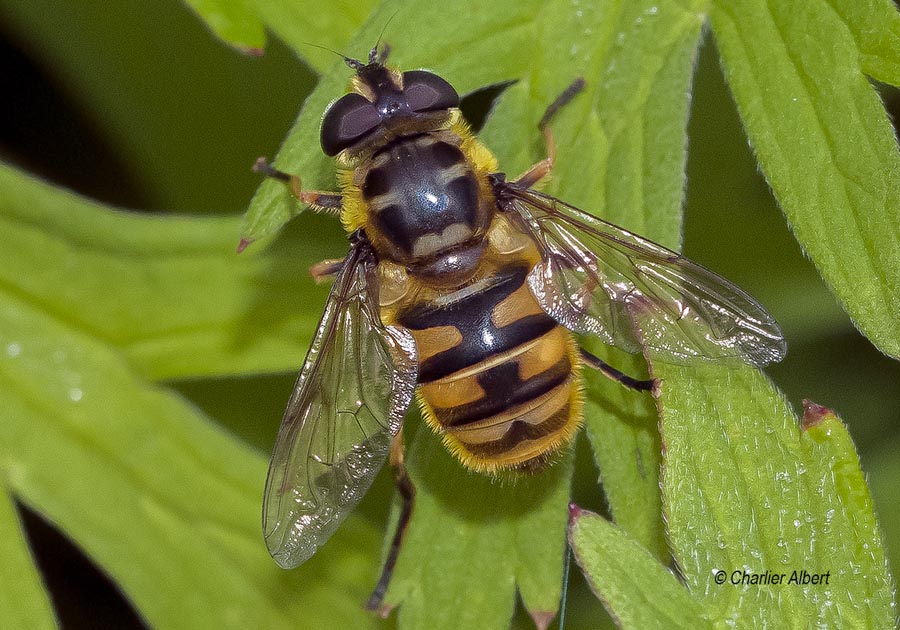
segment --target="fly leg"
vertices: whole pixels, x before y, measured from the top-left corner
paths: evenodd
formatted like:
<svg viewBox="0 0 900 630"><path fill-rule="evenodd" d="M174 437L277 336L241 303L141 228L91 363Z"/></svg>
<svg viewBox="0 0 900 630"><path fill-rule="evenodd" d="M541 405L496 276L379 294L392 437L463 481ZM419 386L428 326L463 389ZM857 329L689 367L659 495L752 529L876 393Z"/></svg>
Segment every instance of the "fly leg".
<svg viewBox="0 0 900 630"><path fill-rule="evenodd" d="M379 580L366 605L367 610L379 612L385 616L388 611L383 609L383 600L395 567L406 531L411 517L414 503L415 489L407 473L404 461L404 445L402 429L393 437L390 453L390 462L394 470L395 482L402 501L398 524Z"/></svg>
<svg viewBox="0 0 900 630"><path fill-rule="evenodd" d="M265 176L282 182L287 185L293 196L303 203L307 204L314 211L339 216L342 205L342 195L337 193L303 190L300 177L286 173L277 169L270 164L265 157L260 157L253 166L252 170Z"/></svg>
<svg viewBox="0 0 900 630"><path fill-rule="evenodd" d="M591 353L583 349L580 349L581 357L586 365L597 370L610 379L617 382L630 389L638 391L653 391L658 382L656 379L640 380L627 375L606 363Z"/></svg>
<svg viewBox="0 0 900 630"><path fill-rule="evenodd" d="M329 259L321 261L313 265L309 268L309 272L315 283L319 284L337 275L343 268L347 258Z"/></svg>
<svg viewBox="0 0 900 630"><path fill-rule="evenodd" d="M538 126L544 137L547 153L547 157L530 167L527 171L514 181L516 185L526 188L530 188L551 172L556 157L556 147L554 138L549 124L552 118L559 110L573 99L584 87L585 83L583 78L578 78L563 91L548 107L541 119Z"/></svg>

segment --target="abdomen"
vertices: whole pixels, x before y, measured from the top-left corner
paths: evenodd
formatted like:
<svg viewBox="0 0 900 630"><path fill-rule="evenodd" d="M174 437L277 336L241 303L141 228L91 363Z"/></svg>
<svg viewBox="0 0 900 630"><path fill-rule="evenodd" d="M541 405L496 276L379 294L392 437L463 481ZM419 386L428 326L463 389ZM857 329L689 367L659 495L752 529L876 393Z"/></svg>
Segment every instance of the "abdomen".
<svg viewBox="0 0 900 630"><path fill-rule="evenodd" d="M419 397L427 422L443 436L445 444L467 467L485 472L503 469L538 470L577 431L582 417L577 347L571 333L545 314L529 290L526 278L531 266L519 260L450 292L406 307L396 314L396 322L410 330L417 343L419 358Z"/></svg>

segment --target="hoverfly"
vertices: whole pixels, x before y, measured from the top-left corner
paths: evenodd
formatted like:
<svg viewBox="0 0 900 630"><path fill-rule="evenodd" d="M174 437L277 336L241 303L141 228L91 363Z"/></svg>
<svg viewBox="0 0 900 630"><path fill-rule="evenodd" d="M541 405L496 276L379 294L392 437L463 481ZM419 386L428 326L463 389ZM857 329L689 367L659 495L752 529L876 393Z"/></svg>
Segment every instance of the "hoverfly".
<svg viewBox="0 0 900 630"><path fill-rule="evenodd" d="M550 116L581 89L577 81L550 106L540 124L549 155L515 180L506 180L490 151L477 140L460 114L458 93L445 79L425 70L400 71L386 67L375 46L366 61L343 58L354 73L351 92L333 102L322 118L321 147L339 166L340 193L303 191L299 178L278 171L261 159L256 170L287 183L298 200L317 210L337 213L349 235L350 249L344 259L314 266L313 275L335 277L325 310L284 415L271 461L264 496L263 527L268 549L278 564L291 569L311 557L329 538L367 490L389 454L405 504L392 549L369 607L380 605L412 506L413 489L402 467L401 425L415 393L426 421L465 467L485 474L503 470L537 472L570 441L582 423L582 367L594 368L634 390L650 390L653 382L633 379L579 348L573 333L589 334L631 353L646 347L673 361L697 359L736 360L760 367L784 357L786 345L778 325L760 304L731 282L676 253L534 189L534 185L550 172L555 158Z"/></svg>

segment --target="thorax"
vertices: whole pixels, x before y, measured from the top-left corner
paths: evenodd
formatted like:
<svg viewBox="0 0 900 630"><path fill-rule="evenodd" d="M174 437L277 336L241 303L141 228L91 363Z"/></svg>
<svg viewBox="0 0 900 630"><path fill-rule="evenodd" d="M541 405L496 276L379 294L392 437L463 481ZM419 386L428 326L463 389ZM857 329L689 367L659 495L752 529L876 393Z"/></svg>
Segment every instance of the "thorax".
<svg viewBox="0 0 900 630"><path fill-rule="evenodd" d="M471 163L459 145L462 140L448 131L404 137L393 141L375 153L365 166L357 170L355 177L366 212L366 233L381 259L400 265L410 274L428 285L447 286L464 282L475 272L486 249L485 236L496 211L487 176Z"/></svg>

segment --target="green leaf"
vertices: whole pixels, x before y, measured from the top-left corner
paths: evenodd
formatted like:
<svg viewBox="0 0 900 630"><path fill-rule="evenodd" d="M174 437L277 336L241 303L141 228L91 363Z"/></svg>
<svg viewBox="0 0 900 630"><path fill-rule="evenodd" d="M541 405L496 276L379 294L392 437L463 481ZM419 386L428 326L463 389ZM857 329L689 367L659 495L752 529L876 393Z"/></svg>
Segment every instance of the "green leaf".
<svg viewBox="0 0 900 630"><path fill-rule="evenodd" d="M617 383L600 380L587 389L585 405L585 427L593 449L595 460L602 473L601 479L613 518L619 526L640 542L660 560L667 561L669 556L662 518L662 504L659 490L661 457L661 447L656 409L649 394L628 390ZM647 368L635 357L623 362L616 354L618 368L632 375L638 375ZM611 354L594 341L583 344L596 355Z"/></svg>
<svg viewBox="0 0 900 630"><path fill-rule="evenodd" d="M167 627L293 627L293 616L304 613L312 624L328 628L338 613L349 626L367 622L358 605L364 595L355 574L371 575L375 532L359 523L346 526L333 544L344 551L341 562L325 557L289 575L274 567L259 540L259 497L265 470L264 459L228 437L176 396L143 383L115 353L22 303L6 299L0 309L4 353L0 399L7 414L2 431L3 457L11 489L30 506L54 522L114 578L152 624ZM344 599L337 612L327 610L341 592Z"/></svg>
<svg viewBox="0 0 900 630"><path fill-rule="evenodd" d="M287 236L263 253L235 254L240 219L141 215L111 210L0 165L0 187L4 201L0 214L0 227L6 239L0 255L0 287L70 326L121 350L143 375L156 379L276 371L298 367L319 314L306 307L310 299L324 302L324 287L316 289L304 269L341 247L339 238L321 238L298 249Z"/></svg>
<svg viewBox="0 0 900 630"><path fill-rule="evenodd" d="M329 551L297 572L285 573L276 567L266 553L259 526L260 500L266 459L222 431L190 404L164 387L152 385L129 362L129 355L83 319L76 305L85 309L104 292L112 296L96 310L112 320L146 317L157 298L168 296L167 283L178 285L188 271L204 270L203 237L198 243L180 239L206 231L211 242L223 242L236 225L233 220L145 217L91 206L3 168L0 180L4 233L8 239L2 253L3 280L0 287L0 465L7 491L55 524L112 577L152 625L162 627L293 627L302 615L305 627L365 627L374 621L362 611L367 582L374 579L377 532L359 518L351 518L331 544ZM28 593L29 579L3 580L4 600ZM156 274L154 259L168 255L194 262ZM193 296L183 291L184 309L189 308ZM7 545L15 545L19 534L3 537ZM3 523L11 520L8 501ZM230 269L205 269L228 274Z"/></svg>
<svg viewBox="0 0 900 630"><path fill-rule="evenodd" d="M672 628L695 629L712 627L699 603L667 568L663 565L638 541L621 529L599 516L576 507L572 512L569 539L577 562L586 576L592 588L622 628Z"/></svg>
<svg viewBox="0 0 900 630"><path fill-rule="evenodd" d="M801 444L805 458L810 464L809 476L820 480L814 491L822 500L825 511L816 522L826 545L842 548L842 559L850 560L848 564L837 568L835 580L858 583L848 592L837 593L834 602L837 618L844 622L857 620L866 627L889 627L897 616L893 585L873 504L865 476L861 470L857 452L846 427L832 411L805 400L802 422Z"/></svg>
<svg viewBox="0 0 900 630"><path fill-rule="evenodd" d="M185 0L186 4L192 7L218 37L241 50L250 54L262 54L265 43L265 33L262 21L258 17L255 9L249 0Z"/></svg>
<svg viewBox="0 0 900 630"><path fill-rule="evenodd" d="M386 602L392 606L400 604L399 620L402 628L508 628L512 616L517 586L526 608L541 628L545 628L557 611L561 592L566 508L573 460L569 453L541 474L527 477L510 475L496 479L483 475L465 472L429 428L419 429L409 453L409 471L416 488L415 508Z"/></svg>
<svg viewBox="0 0 900 630"><path fill-rule="evenodd" d="M311 0L253 0L259 15L270 30L295 50L319 72L324 72L334 67L335 53L318 47L326 46L348 56L362 58L367 54L377 38L354 47L347 47L351 37L369 17L377 4L376 0L334 0L329 3L326 10L322 3ZM389 18L389 14L379 25L383 27Z"/></svg>
<svg viewBox="0 0 900 630"><path fill-rule="evenodd" d="M30 553L23 529L12 499L4 488L0 500L0 616L6 625L24 630L56 628L56 622L49 600L43 589L43 585ZM9 469L5 461L0 460L0 472L7 473Z"/></svg>
<svg viewBox="0 0 900 630"><path fill-rule="evenodd" d="M900 267L900 221L900 155L893 130L878 95L864 74L866 70L894 83L900 74L900 19L887 0L800 0L789 3L774 3L761 0L715 1L710 20L722 58L724 71L760 165L803 248L860 330L884 353L900 357Z"/></svg>
<svg viewBox="0 0 900 630"><path fill-rule="evenodd" d="M561 137L559 167L578 176L555 178L559 196L611 221L676 249L680 244L685 162L686 130L691 79L702 25L702 9L705 3L610 3L610 13L599 20L606 41L601 54L601 75L587 85L593 104L572 136ZM585 422L615 521L662 559L668 556L660 512L659 482L660 450L656 413L649 396L625 390L620 385L589 374L594 381L587 393ZM582 346L629 374L637 376L646 371L642 358L626 356L593 340L583 339Z"/></svg>
<svg viewBox="0 0 900 630"><path fill-rule="evenodd" d="M793 412L760 372L748 367L724 370L716 365L673 366L654 361L655 375L663 381L659 402L665 450L663 492L671 548L689 589L703 604L711 619L747 627L892 627L894 615L890 580L867 492L850 440L835 421L802 435ZM829 585L801 585L789 583L792 573L830 574ZM742 573L761 574L785 574L781 584L741 584ZM722 571L728 580L720 586L714 578ZM812 444L819 439L824 442L818 449Z"/></svg>
<svg viewBox="0 0 900 630"><path fill-rule="evenodd" d="M828 8L834 11L846 25L851 32L859 55L859 62L863 72L880 81L896 86L900 85L900 63L897 56L900 51L900 16L895 5L886 0L869 0L851 1L828 2Z"/></svg>
<svg viewBox="0 0 900 630"><path fill-rule="evenodd" d="M363 57L374 43L374 39L366 49L343 50L351 35L359 28L376 4L374 0L333 0L326 9L320 3L307 0L185 0L221 39L252 54L261 54L265 41L264 26L293 48L320 73L334 66L335 54L321 47L327 46L352 57Z"/></svg>

